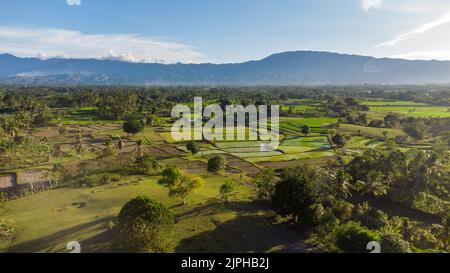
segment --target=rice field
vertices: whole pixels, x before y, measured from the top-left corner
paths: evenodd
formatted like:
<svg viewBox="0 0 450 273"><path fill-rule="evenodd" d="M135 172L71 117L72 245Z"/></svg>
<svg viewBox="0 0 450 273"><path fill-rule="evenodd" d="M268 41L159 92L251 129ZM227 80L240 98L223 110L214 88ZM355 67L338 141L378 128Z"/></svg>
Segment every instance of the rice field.
<svg viewBox="0 0 450 273"><path fill-rule="evenodd" d="M376 106L374 107L370 107L371 111L378 113L384 114L385 115L390 113L394 113L417 118L446 118L450 117L450 108L442 106Z"/></svg>

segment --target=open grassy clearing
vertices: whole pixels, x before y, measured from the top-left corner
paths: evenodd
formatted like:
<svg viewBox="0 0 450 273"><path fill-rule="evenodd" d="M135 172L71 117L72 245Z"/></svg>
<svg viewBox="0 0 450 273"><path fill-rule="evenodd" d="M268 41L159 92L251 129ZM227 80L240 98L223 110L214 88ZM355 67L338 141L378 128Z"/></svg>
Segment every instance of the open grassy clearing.
<svg viewBox="0 0 450 273"><path fill-rule="evenodd" d="M450 117L449 107L435 106L374 106L376 107L371 107L371 111L385 115L390 113L394 113L417 118L446 118Z"/></svg>
<svg viewBox="0 0 450 273"><path fill-rule="evenodd" d="M99 118L96 114L96 107L84 107L76 110L70 109L53 109L58 110L68 111L68 114L62 117L59 121L62 125L80 125L103 124L109 124L113 121ZM115 122L120 124L120 121Z"/></svg>
<svg viewBox="0 0 450 273"><path fill-rule="evenodd" d="M359 149L374 148L378 146L383 144L385 142L378 140L362 136L352 136L350 140L347 142L346 147L349 148L353 149L357 148Z"/></svg>
<svg viewBox="0 0 450 273"><path fill-rule="evenodd" d="M388 100L385 99L357 99L360 104L371 106L427 106L427 104L426 103L422 103L411 101Z"/></svg>
<svg viewBox="0 0 450 273"><path fill-rule="evenodd" d="M177 221L174 241L179 252L206 251L210 252L231 251L251 252L255 251L259 252L281 250L289 243L299 242L300 238L291 231L279 225L271 224L272 213L265 205L252 201L253 194L251 189L243 185L239 185L236 192L232 197L230 205L223 205L218 199L220 187L226 178L214 175L205 175L206 185L188 198L188 206L179 206L179 200L167 197L167 189L160 186L156 183L156 178L149 178L138 184L129 183L136 179L132 177L125 181L113 184L111 188L101 187L86 189L57 189L9 202L7 217L18 229L10 244L1 246L2 251L21 252L66 252L65 246L68 241L79 240L85 252L102 251L109 251L111 235L108 228L110 220L115 218L123 205L130 199L139 195L149 196L162 202L172 210L177 217ZM266 239L258 245L251 241L256 235ZM237 242L235 237L241 238L237 244L232 246L231 242ZM238 227L234 229L227 229L234 226ZM248 234L257 232L253 236ZM222 234L214 237L213 234Z"/></svg>
<svg viewBox="0 0 450 273"><path fill-rule="evenodd" d="M388 138L393 138L397 136L404 135L406 134L403 131L395 129L385 128L375 128L357 125L349 124L342 124L341 126L340 124L339 132L350 134L355 134L364 136L372 138L380 138L378 139L384 138L384 132L388 132Z"/></svg>

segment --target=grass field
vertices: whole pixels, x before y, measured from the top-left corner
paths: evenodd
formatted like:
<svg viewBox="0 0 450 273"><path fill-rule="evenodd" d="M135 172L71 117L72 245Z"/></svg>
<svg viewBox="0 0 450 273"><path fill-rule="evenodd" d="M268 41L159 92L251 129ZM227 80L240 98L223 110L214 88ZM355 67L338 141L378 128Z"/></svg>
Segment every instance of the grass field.
<svg viewBox="0 0 450 273"><path fill-rule="evenodd" d="M357 134L368 137L375 138L384 138L384 132L388 132L388 138L393 138L400 135L404 135L405 133L400 130L395 129L383 128L375 128L362 126L358 125L348 124L342 124L340 127L339 131L345 133L353 134Z"/></svg>
<svg viewBox="0 0 450 273"><path fill-rule="evenodd" d="M370 111L383 114L394 113L412 117L421 118L431 118L429 117L436 118L438 117L442 118L446 118L450 117L449 107L433 106L372 106Z"/></svg>
<svg viewBox="0 0 450 273"><path fill-rule="evenodd" d="M358 100L360 104L371 106L425 106L428 104L409 101L387 100L383 99L382 99L362 99Z"/></svg>
<svg viewBox="0 0 450 273"><path fill-rule="evenodd" d="M214 175L205 175L206 182L204 187L187 199L189 205L179 206L180 201L167 197L167 189L160 186L156 183L156 178L145 179L141 184L130 184L130 180L114 184L111 188L101 187L86 189L60 189L44 192L13 201L8 202L7 219L17 227L17 231L10 244L1 246L2 251L19 252L66 252L65 245L69 242L75 240L80 241L83 252L97 252L109 251L111 236L109 229L109 220L114 220L120 209L128 200L139 195L145 195L160 201L170 208L177 217L177 221L174 241L177 252L207 251L211 252L228 251L250 252L259 251L275 251L283 249L288 242L298 242L300 238L290 230L279 225L271 224L273 214L265 205L252 200L252 190L246 186L239 185L229 204L225 205L218 200L219 189L226 178ZM254 240L259 236L265 239L255 245Z"/></svg>

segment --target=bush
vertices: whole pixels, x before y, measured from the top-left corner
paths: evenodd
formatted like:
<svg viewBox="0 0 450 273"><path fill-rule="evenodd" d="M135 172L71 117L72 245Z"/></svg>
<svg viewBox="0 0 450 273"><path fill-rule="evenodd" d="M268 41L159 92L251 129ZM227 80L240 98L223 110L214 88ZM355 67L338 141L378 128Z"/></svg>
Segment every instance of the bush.
<svg viewBox="0 0 450 273"><path fill-rule="evenodd" d="M126 121L123 125L123 131L126 133L135 135L136 134L140 132L144 129L144 125L142 121L143 120L133 119L135 120L130 120Z"/></svg>
<svg viewBox="0 0 450 273"><path fill-rule="evenodd" d="M381 244L381 249L382 253L411 253L413 252L411 246L407 241L403 240L401 236L398 234L391 232L390 233L384 234L382 235Z"/></svg>
<svg viewBox="0 0 450 273"><path fill-rule="evenodd" d="M383 121L381 120L373 120L369 123L369 127L377 128L381 128L383 125Z"/></svg>
<svg viewBox="0 0 450 273"><path fill-rule="evenodd" d="M332 138L332 142L336 145L340 147L341 147L345 146L346 142L346 140L342 135L338 134L337 134L333 137Z"/></svg>
<svg viewBox="0 0 450 273"><path fill-rule="evenodd" d="M208 166L207 170L210 172L214 172L215 173L220 171L224 169L226 164L226 161L224 157L222 156L213 156L212 158L208 160Z"/></svg>
<svg viewBox="0 0 450 273"><path fill-rule="evenodd" d="M315 227L321 225L324 220L326 215L326 211L325 210L321 204L315 204L307 207L305 211L302 214L302 224L308 227Z"/></svg>
<svg viewBox="0 0 450 273"><path fill-rule="evenodd" d="M146 175L153 175L157 174L161 170L161 166L155 158L151 156L145 156L138 158L136 161L136 168L138 173Z"/></svg>
<svg viewBox="0 0 450 273"><path fill-rule="evenodd" d="M363 203L357 205L354 211L353 219L357 221L361 221L364 225L365 226L371 229L378 229L384 227L389 222L388 215L382 211L380 210L375 209L369 206L368 203Z"/></svg>
<svg viewBox="0 0 450 273"><path fill-rule="evenodd" d="M254 182L256 189L257 195L260 200L270 200L274 194L276 182L275 181L275 174L273 170L269 169L266 169L262 171L255 177Z"/></svg>
<svg viewBox="0 0 450 273"><path fill-rule="evenodd" d="M335 216L341 221L346 221L350 219L352 217L353 211L354 206L350 203L340 199L337 199L333 204L332 211Z"/></svg>
<svg viewBox="0 0 450 273"><path fill-rule="evenodd" d="M380 237L377 233L370 230L362 226L356 222L350 221L345 224L340 226L337 231L336 236L336 243L338 248L342 251L346 253L366 253L367 251L366 247L369 242L374 241L380 241Z"/></svg>
<svg viewBox="0 0 450 273"><path fill-rule="evenodd" d="M189 175L180 170L177 167L169 166L162 172L162 178L157 183L163 186L169 188L169 196L178 196L181 198L183 206L185 203L185 198L190 194L198 189L204 185L204 180L200 177Z"/></svg>
<svg viewBox="0 0 450 273"><path fill-rule="evenodd" d="M304 125L301 130L301 133L305 135L306 137L310 132L311 131L309 126L305 125Z"/></svg>
<svg viewBox="0 0 450 273"><path fill-rule="evenodd" d="M274 194L272 198L272 204L275 211L283 216L288 216L294 218L295 221L299 220L308 206L318 203L317 182L318 184L318 173L312 168L304 167L302 168L291 169L285 170L282 174L282 181L276 185Z"/></svg>
<svg viewBox="0 0 450 273"><path fill-rule="evenodd" d="M416 140L420 140L424 139L425 135L424 134L424 130L423 128L419 128L411 126L409 127L404 128L404 132L408 134L408 135Z"/></svg>
<svg viewBox="0 0 450 273"><path fill-rule="evenodd" d="M187 150L188 150L193 154L195 155L196 154L200 151L200 148L196 141L190 141L192 142L188 142L186 145Z"/></svg>
<svg viewBox="0 0 450 273"><path fill-rule="evenodd" d="M160 126L161 122L160 118L157 116L153 114L148 117L147 118L147 124L151 126L156 127Z"/></svg>
<svg viewBox="0 0 450 273"><path fill-rule="evenodd" d="M160 203L146 197L138 197L129 201L122 209L118 217L118 222L115 228L116 235L113 244L113 248L115 252L124 253L147 253L151 252L160 253L169 252L173 250L173 245L171 241L171 236L174 226L174 217L170 211Z"/></svg>
<svg viewBox="0 0 450 273"><path fill-rule="evenodd" d="M77 178L73 179L69 178L62 178L63 180L67 180L67 182L63 182L62 185L71 187L72 188L89 187L93 187L107 185L111 183L112 182L118 182L123 177L119 174L113 173L101 173L97 174L93 174L85 176L81 176Z"/></svg>
<svg viewBox="0 0 450 273"><path fill-rule="evenodd" d="M227 203L230 196L234 191L235 189L235 182L231 180L228 180L221 186L220 191L220 195L222 200L226 203Z"/></svg>

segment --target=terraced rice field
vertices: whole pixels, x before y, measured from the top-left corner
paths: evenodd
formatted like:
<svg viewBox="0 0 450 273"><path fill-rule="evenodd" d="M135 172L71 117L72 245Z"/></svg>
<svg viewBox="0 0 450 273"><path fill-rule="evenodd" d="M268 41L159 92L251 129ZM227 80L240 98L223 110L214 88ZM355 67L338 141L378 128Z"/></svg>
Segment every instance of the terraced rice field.
<svg viewBox="0 0 450 273"><path fill-rule="evenodd" d="M329 124L335 123L339 120L336 118L299 118L282 117L280 120L280 132L288 134L300 134L302 128L305 124L311 128L311 135L318 134L322 134L326 131L323 127Z"/></svg>

